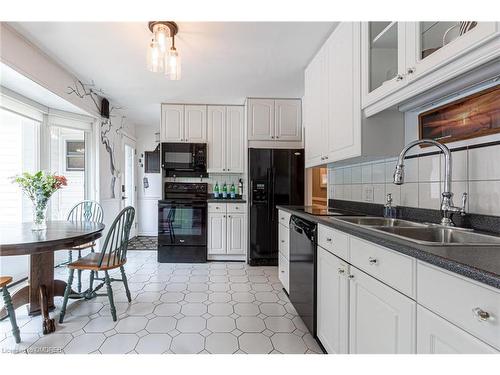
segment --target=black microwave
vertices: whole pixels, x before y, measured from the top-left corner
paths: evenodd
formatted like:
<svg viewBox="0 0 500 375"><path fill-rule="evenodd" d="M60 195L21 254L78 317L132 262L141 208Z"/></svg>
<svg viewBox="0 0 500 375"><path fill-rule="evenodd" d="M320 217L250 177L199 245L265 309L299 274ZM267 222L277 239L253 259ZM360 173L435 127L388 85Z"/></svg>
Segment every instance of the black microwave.
<svg viewBox="0 0 500 375"><path fill-rule="evenodd" d="M208 177L207 168L207 143L162 143L161 148L162 168L166 177Z"/></svg>

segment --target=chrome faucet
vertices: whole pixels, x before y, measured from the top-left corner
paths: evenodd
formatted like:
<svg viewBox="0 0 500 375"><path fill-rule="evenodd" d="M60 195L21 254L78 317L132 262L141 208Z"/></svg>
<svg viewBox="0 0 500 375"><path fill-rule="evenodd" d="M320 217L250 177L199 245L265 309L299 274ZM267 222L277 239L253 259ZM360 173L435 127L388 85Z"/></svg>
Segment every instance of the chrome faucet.
<svg viewBox="0 0 500 375"><path fill-rule="evenodd" d="M405 156L410 149L418 145L425 144L433 145L441 149L444 154L445 160L445 177L440 208L442 214L441 225L448 226L452 226L454 225L451 219L452 213L459 213L463 216L466 212L465 208L467 200L467 193L463 193L462 198L462 207L456 207L453 203L453 194L451 191L451 173L452 169L451 156L451 152L447 146L431 139L420 139L422 140L417 140L410 143L404 147L399 156L397 165L393 177L394 184L401 185L404 183L404 160Z"/></svg>

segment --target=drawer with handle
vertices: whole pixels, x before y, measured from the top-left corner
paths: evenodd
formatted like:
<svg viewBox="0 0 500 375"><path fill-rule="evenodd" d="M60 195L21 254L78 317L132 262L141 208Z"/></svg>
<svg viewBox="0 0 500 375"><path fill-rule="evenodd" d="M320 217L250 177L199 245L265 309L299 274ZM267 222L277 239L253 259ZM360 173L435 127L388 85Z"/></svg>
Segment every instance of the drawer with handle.
<svg viewBox="0 0 500 375"><path fill-rule="evenodd" d="M349 259L350 263L376 278L410 297L415 298L416 270L416 263L415 259L397 252L351 236L349 251L350 249Z"/></svg>
<svg viewBox="0 0 500 375"><path fill-rule="evenodd" d="M209 203L208 206L208 212L211 213L226 213L226 209L227 205L224 203Z"/></svg>
<svg viewBox="0 0 500 375"><path fill-rule="evenodd" d="M323 225L319 224L318 227L318 245L324 249L345 260L348 260L349 240L349 236L345 233Z"/></svg>
<svg viewBox="0 0 500 375"><path fill-rule="evenodd" d="M245 213L246 211L246 204L242 203L227 203L227 212L230 213Z"/></svg>
<svg viewBox="0 0 500 375"><path fill-rule="evenodd" d="M279 223L283 225L287 228L289 228L289 225L291 214L285 211L279 210L278 213L278 217Z"/></svg>
<svg viewBox="0 0 500 375"><path fill-rule="evenodd" d="M418 282L417 287L417 302L422 305L480 339L500 350L500 290L488 286L447 271L439 269L424 262L419 261L417 265Z"/></svg>
<svg viewBox="0 0 500 375"><path fill-rule="evenodd" d="M288 228L281 224L279 224L278 227L278 239L279 243L278 244L279 252L287 259L289 259L289 237L290 233Z"/></svg>

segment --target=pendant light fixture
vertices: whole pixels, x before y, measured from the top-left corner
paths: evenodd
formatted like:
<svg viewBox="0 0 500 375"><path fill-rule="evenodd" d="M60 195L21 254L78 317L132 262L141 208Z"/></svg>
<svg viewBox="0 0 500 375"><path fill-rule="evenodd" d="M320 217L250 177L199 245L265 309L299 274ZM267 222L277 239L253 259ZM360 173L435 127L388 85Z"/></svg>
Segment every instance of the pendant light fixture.
<svg viewBox="0 0 500 375"><path fill-rule="evenodd" d="M178 31L178 27L176 23L171 21L151 21L148 25L149 29L152 33L153 37L148 47L147 65L149 70L152 72L162 72L171 80L180 80L180 57L175 47L175 36Z"/></svg>

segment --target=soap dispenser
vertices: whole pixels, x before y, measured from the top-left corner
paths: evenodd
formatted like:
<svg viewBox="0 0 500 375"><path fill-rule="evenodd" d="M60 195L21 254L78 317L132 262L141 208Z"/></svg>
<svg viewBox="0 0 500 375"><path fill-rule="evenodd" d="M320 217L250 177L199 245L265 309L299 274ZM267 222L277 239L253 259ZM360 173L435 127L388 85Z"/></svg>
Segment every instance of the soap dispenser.
<svg viewBox="0 0 500 375"><path fill-rule="evenodd" d="M390 193L387 194L386 202L384 206L384 217L387 218L396 218L396 207L395 207L392 205L393 201L392 194Z"/></svg>

